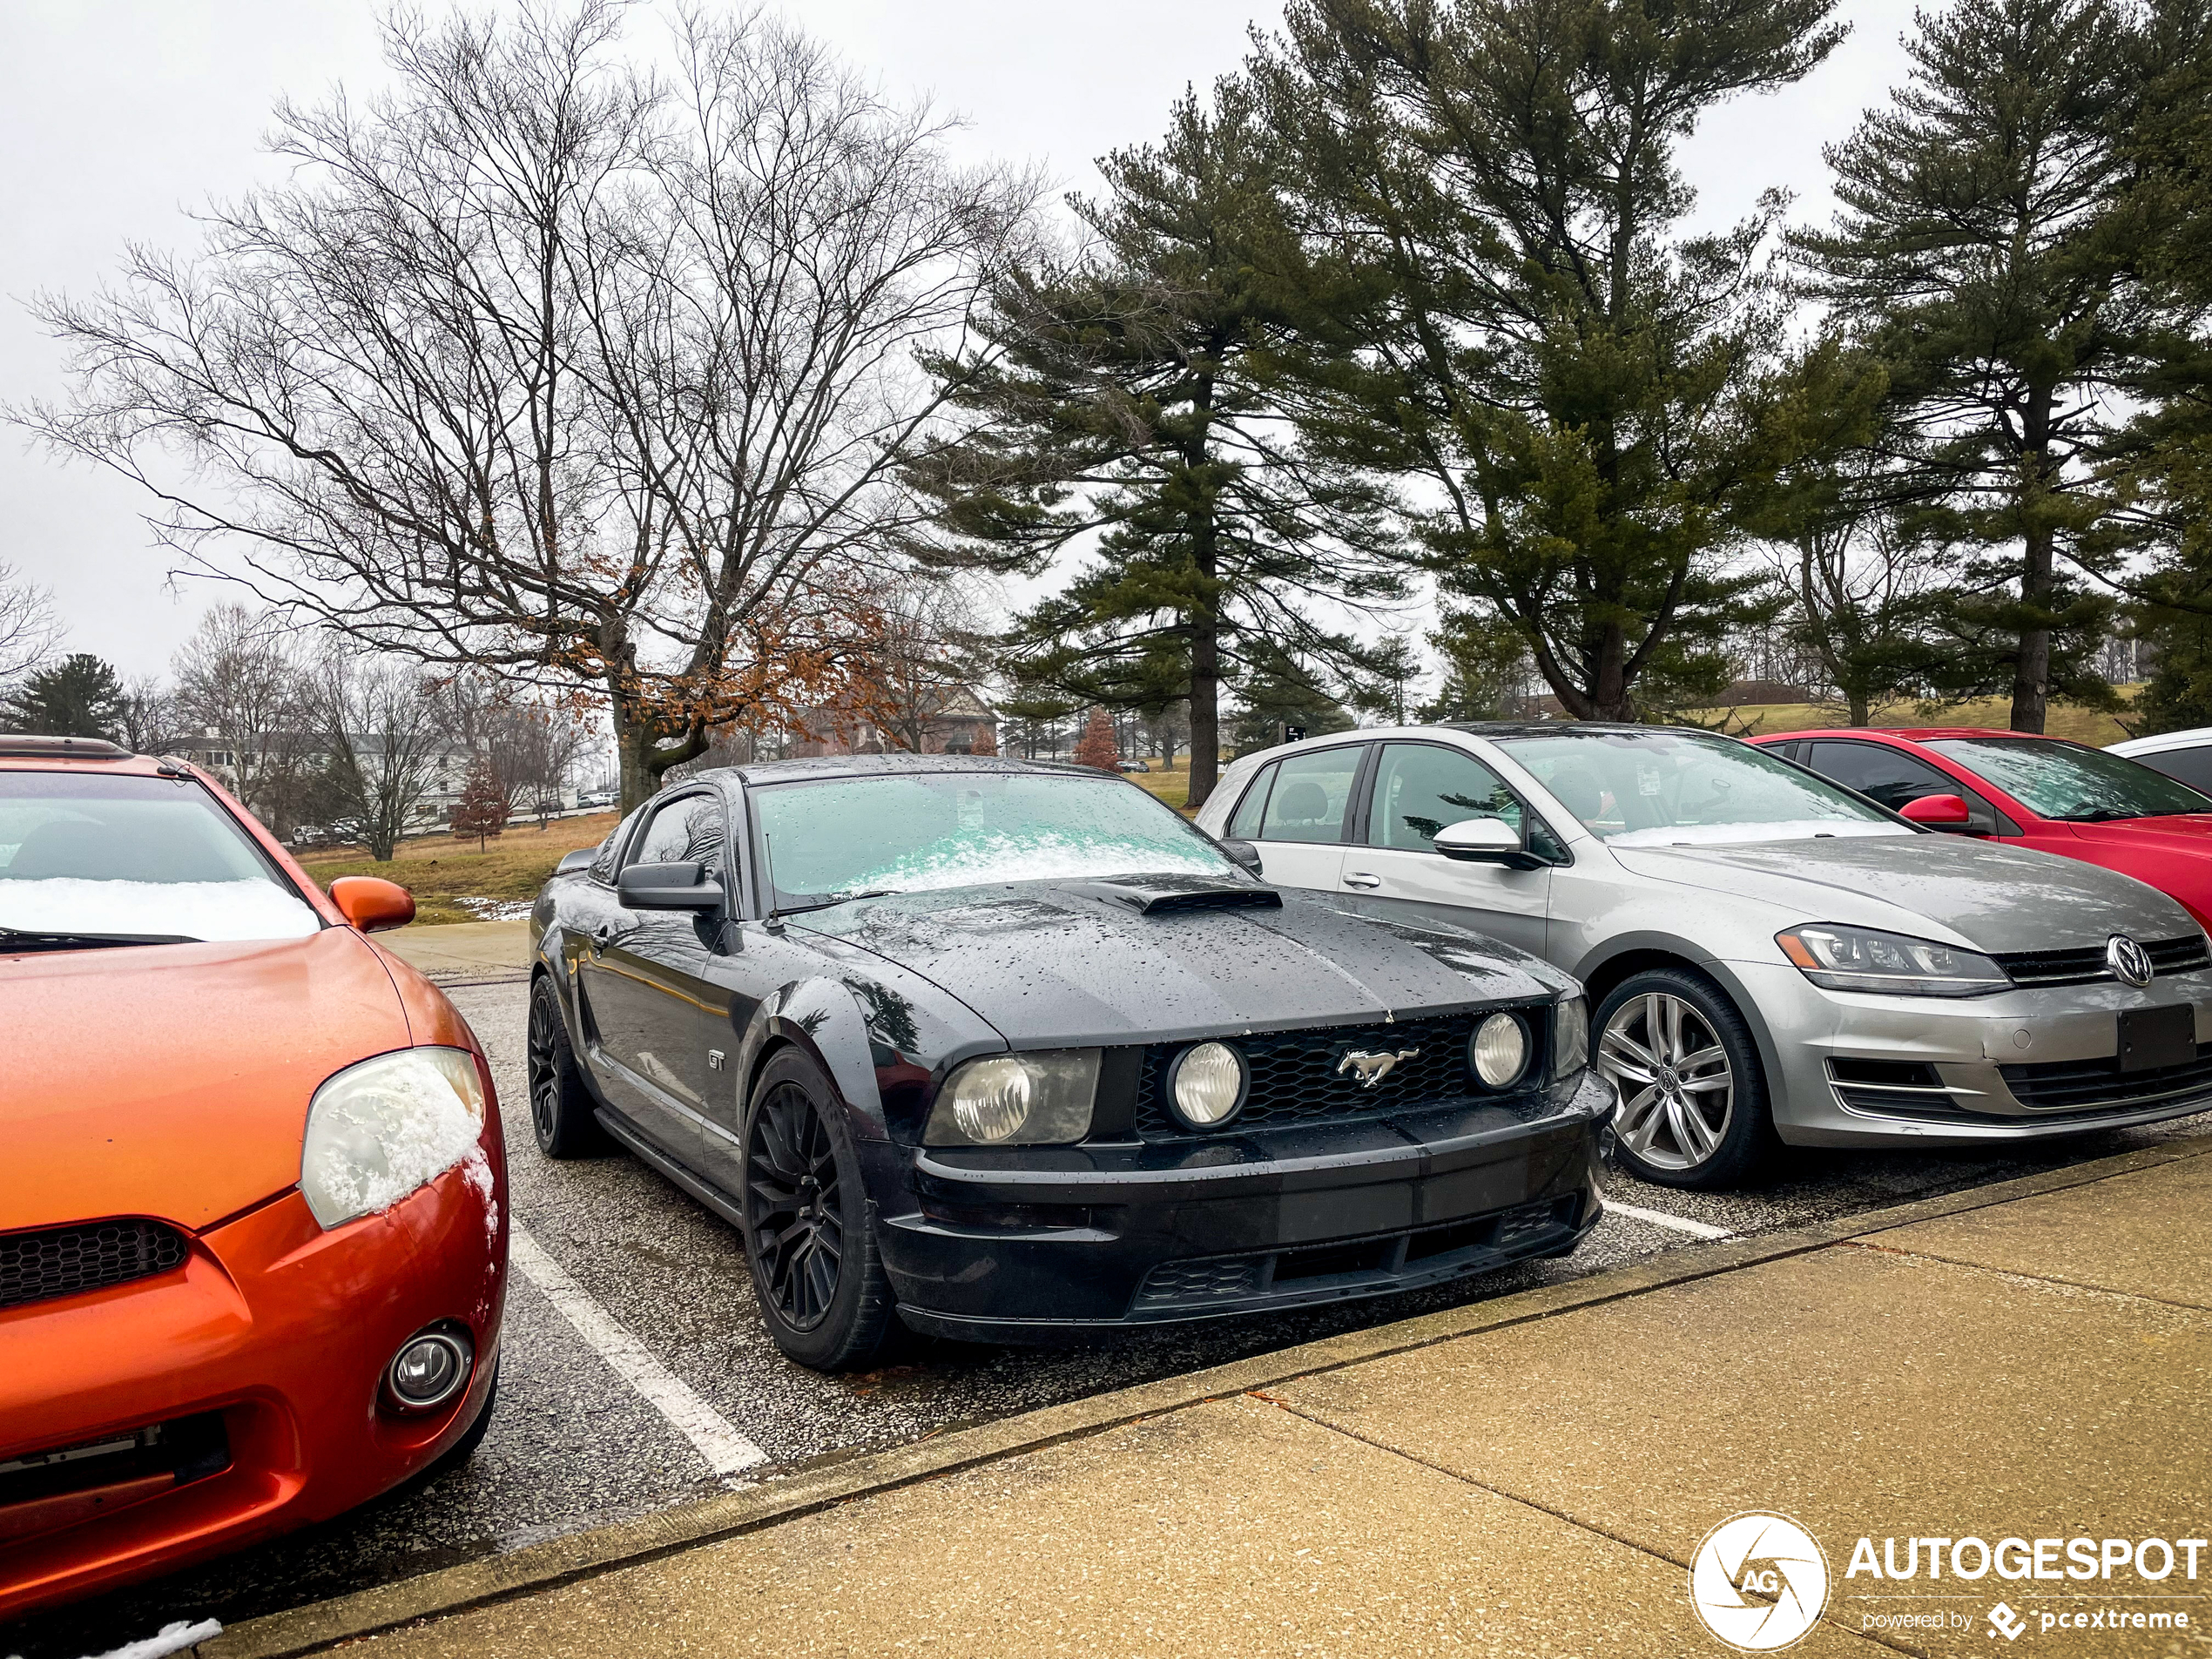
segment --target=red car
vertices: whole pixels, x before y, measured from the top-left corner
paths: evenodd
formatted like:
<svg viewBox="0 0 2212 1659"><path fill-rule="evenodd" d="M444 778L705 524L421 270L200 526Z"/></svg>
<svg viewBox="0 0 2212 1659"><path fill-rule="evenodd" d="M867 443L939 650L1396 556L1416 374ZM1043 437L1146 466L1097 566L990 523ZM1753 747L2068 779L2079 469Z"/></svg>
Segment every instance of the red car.
<svg viewBox="0 0 2212 1659"><path fill-rule="evenodd" d="M365 935L413 917L404 890L366 877L338 880L328 898L239 806L196 769L92 741L0 737L0 1621L175 1568L343 1511L473 1447L489 1420L507 1270L505 1166L491 1076L475 1036L442 994Z"/></svg>
<svg viewBox="0 0 2212 1659"><path fill-rule="evenodd" d="M1930 827L1970 835L2004 838L2018 845L2088 861L2140 880L2179 900L2201 924L2212 930L2212 797L2134 760L2066 739L1997 730L1966 728L1827 729L1766 735L1751 740Z"/></svg>

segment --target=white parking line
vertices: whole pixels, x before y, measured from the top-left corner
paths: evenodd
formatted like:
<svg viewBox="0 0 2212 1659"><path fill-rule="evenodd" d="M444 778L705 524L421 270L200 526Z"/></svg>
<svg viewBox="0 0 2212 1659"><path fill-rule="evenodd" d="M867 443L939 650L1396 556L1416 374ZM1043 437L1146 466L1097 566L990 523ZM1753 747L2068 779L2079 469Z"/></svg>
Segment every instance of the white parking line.
<svg viewBox="0 0 2212 1659"><path fill-rule="evenodd" d="M742 1434L678 1377L669 1372L516 1223L510 1231L510 1262L550 1299L582 1339L617 1373L691 1442L718 1475L734 1474L768 1460L766 1453Z"/></svg>
<svg viewBox="0 0 2212 1659"><path fill-rule="evenodd" d="M1626 1204L1608 1197L1605 1201L1606 1211L1650 1224L1679 1231L1703 1239L1724 1239L1734 1236L1729 1230L1681 1217Z"/></svg>

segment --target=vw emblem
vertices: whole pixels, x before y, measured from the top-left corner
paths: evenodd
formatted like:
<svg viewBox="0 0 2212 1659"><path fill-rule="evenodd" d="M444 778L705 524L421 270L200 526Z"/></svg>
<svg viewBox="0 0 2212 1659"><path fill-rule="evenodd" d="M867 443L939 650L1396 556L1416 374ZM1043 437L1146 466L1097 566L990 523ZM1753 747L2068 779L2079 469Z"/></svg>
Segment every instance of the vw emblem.
<svg viewBox="0 0 2212 1659"><path fill-rule="evenodd" d="M2145 948L2130 936L2115 934L2108 939L2105 954L2107 966L2116 978L2135 988L2148 987L2155 976L2155 967Z"/></svg>

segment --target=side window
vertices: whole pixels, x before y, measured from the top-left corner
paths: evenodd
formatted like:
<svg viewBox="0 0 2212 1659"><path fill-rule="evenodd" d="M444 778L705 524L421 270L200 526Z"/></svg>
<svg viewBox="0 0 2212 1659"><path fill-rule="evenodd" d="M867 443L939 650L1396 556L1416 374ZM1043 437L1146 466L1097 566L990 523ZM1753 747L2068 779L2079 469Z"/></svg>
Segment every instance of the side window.
<svg viewBox="0 0 2212 1659"><path fill-rule="evenodd" d="M708 864L719 873L725 834L723 811L718 799L711 793L685 795L659 806L624 861L627 865L696 861Z"/></svg>
<svg viewBox="0 0 2212 1659"><path fill-rule="evenodd" d="M1229 823L1225 834L1231 839L1254 840L1260 835L1263 812L1278 770L1277 765L1271 765L1259 769L1248 786Z"/></svg>
<svg viewBox="0 0 2212 1659"><path fill-rule="evenodd" d="M2212 792L2212 746L2174 749L2132 757L2140 763L2202 792Z"/></svg>
<svg viewBox="0 0 2212 1659"><path fill-rule="evenodd" d="M1812 745L1811 768L1832 780L1867 796L1894 811L1914 800L1931 794L1962 792L1961 786L1942 772L1912 756L1878 745L1848 741L1822 741Z"/></svg>
<svg viewBox="0 0 2212 1659"><path fill-rule="evenodd" d="M593 880L610 885L615 880L617 851L623 844L626 834L644 814L651 810L651 802L624 819L600 846L589 872Z"/></svg>
<svg viewBox="0 0 2212 1659"><path fill-rule="evenodd" d="M1351 745L1292 755L1277 764L1277 776L1264 808L1258 840L1285 842L1337 842L1342 839L1345 819L1365 745Z"/></svg>
<svg viewBox="0 0 2212 1659"><path fill-rule="evenodd" d="M1368 841L1373 846L1430 851L1436 833L1448 825L1476 818L1495 818L1521 834L1525 817L1523 806L1490 767L1463 752L1431 744L1390 744L1384 746L1375 777L1368 819Z"/></svg>

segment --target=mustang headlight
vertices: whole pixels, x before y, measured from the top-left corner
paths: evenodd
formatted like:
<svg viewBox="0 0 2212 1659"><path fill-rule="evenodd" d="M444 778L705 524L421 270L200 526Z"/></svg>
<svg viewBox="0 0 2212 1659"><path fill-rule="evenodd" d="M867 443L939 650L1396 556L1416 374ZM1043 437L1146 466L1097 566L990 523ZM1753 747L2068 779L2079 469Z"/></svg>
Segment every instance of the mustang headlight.
<svg viewBox="0 0 2212 1659"><path fill-rule="evenodd" d="M967 1062L954 1072L938 1095L925 1130L924 1143L935 1146L1059 1144L1079 1141L1089 1130L1101 1053L1094 1049L1035 1052L995 1055Z"/></svg>
<svg viewBox="0 0 2212 1659"><path fill-rule="evenodd" d="M1809 924L1777 934L1777 943L1811 982L1829 989L1965 998L2010 989L2012 980L1993 959L1980 953L1885 931L1834 924Z"/></svg>
<svg viewBox="0 0 2212 1659"><path fill-rule="evenodd" d="M300 1186L314 1217L325 1230L390 1206L471 1156L482 1132L486 1100L475 1060L466 1050L424 1046L386 1054L341 1070L318 1088L309 1105Z"/></svg>
<svg viewBox="0 0 2212 1659"><path fill-rule="evenodd" d="M1588 1063L1589 1017L1587 1001L1581 995L1562 999L1555 1005L1552 1076L1556 1079L1564 1079L1583 1069Z"/></svg>

